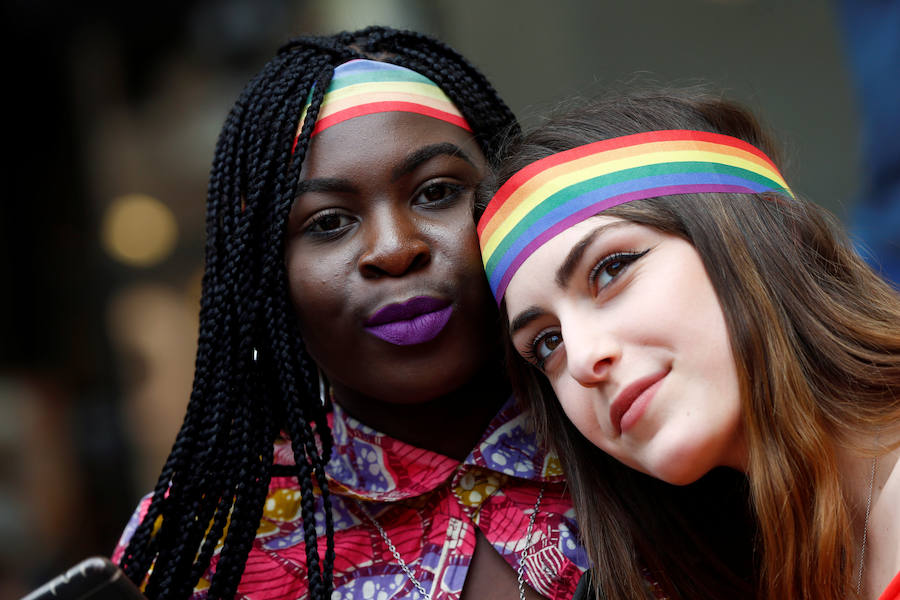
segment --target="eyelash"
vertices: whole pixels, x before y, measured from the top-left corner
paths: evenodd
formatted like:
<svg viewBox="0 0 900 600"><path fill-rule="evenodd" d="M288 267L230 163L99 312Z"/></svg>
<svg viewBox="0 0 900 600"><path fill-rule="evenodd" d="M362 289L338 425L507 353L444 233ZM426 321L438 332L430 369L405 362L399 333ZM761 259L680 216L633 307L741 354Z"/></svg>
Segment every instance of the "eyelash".
<svg viewBox="0 0 900 600"><path fill-rule="evenodd" d="M462 185L445 181L433 181L427 183L418 190L415 195L413 200L414 204L430 207L441 207L452 202L457 199L466 188ZM424 199L420 202L419 198L424 196L426 192L434 189L439 188L447 194L435 200Z"/></svg>
<svg viewBox="0 0 900 600"><path fill-rule="evenodd" d="M546 357L538 357L537 348L539 344L552 335L557 335L560 339L561 344L562 340L561 332L554 329L545 329L538 333L521 353L523 358L530 363L536 366L539 370L543 371L546 361L555 349L551 351L551 354Z"/></svg>
<svg viewBox="0 0 900 600"><path fill-rule="evenodd" d="M350 219L351 217L336 209L332 209L316 214L308 223L303 232L313 237L324 240L331 239L340 235L350 224L341 225L332 229L322 230L316 231L315 228L322 225L326 220L333 217Z"/></svg>
<svg viewBox="0 0 900 600"><path fill-rule="evenodd" d="M633 263L641 258L649 252L649 248L640 252L634 251L617 252L603 257L591 270L588 276L588 284L595 295L612 283L617 277ZM621 263L621 270L610 276L611 280L601 286L597 287L597 281L604 271L617 263Z"/></svg>
<svg viewBox="0 0 900 600"><path fill-rule="evenodd" d="M443 181L434 181L426 184L417 191L413 198L413 203L428 208L440 208L455 201L466 188L462 185ZM304 229L305 233L322 240L332 239L342 234L348 224L342 225L331 229L316 231L315 228L322 225L326 219L334 217L351 217L338 210L328 210L314 216ZM420 201L419 198L424 196L428 192L438 189L446 194L441 198L430 200L426 198Z"/></svg>
<svg viewBox="0 0 900 600"><path fill-rule="evenodd" d="M607 286L633 263L648 253L650 249L639 251L626 251L613 253L602 258L591 270L588 276L588 282L591 289L595 289L597 280L604 270L617 263L622 263L622 269L611 277L611 281L605 284L595 291L595 295ZM558 336L563 344L561 333L557 329L549 328L539 332L521 353L524 359L536 366L539 370L543 371L547 360L557 349L552 349L546 357L540 357L538 353L539 345L552 336Z"/></svg>

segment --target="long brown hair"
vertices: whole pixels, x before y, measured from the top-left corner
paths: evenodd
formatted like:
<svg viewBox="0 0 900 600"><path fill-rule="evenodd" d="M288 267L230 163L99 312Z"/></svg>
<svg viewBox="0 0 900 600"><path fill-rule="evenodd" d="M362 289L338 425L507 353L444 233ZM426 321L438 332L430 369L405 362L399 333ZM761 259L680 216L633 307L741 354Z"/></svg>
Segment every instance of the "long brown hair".
<svg viewBox="0 0 900 600"><path fill-rule="evenodd" d="M747 555L751 556L751 594L761 598L844 599L854 594L850 581L856 568L851 514L841 488L837 449L851 447L873 456L900 444L894 437L900 417L900 296L860 259L832 215L808 201L775 195L698 194L655 198L622 205L603 212L684 238L696 247L724 310L741 389L743 424L749 450L746 496L756 531L755 536L743 526L740 487L717 471L684 488L669 486L621 466L583 438L565 416L544 377L507 346L512 382L520 399L531 413L540 437L559 454L569 478L583 539L594 566L594 585L607 598L642 596L647 569L669 596L689 598L747 594ZM624 95L598 100L548 120L511 148L496 181L498 185L524 166L545 156L595 141L658 129L692 129L732 135L753 144L778 162L772 142L749 111L722 99L684 91ZM712 569L701 565L684 575L682 554L690 543L720 559ZM732 531L730 556L719 554L722 531L707 525L713 517ZM691 503L706 494L724 502L704 512ZM672 526L661 526L658 522L675 511L681 516ZM733 528L723 510L735 510ZM686 530L697 534L686 541Z"/></svg>

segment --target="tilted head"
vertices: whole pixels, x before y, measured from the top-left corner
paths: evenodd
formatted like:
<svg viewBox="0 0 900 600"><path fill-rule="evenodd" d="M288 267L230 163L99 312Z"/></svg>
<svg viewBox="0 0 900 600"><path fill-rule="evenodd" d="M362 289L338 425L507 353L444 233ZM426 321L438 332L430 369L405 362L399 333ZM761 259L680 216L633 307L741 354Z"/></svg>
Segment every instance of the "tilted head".
<svg viewBox="0 0 900 600"><path fill-rule="evenodd" d="M549 379L567 415L586 438L627 465L671 483L690 483L720 464L744 468L738 379L722 308L699 255L679 223L657 228L614 215L613 210L622 206L656 215L658 204L684 221L692 216L678 211L681 204L702 203L701 198L767 201L761 195L794 197L777 168L764 152L741 139L715 131L692 129L685 128L652 130L606 138L587 128L576 137L595 140L556 152L523 167L505 181L489 202L478 226L484 263L497 302L504 302L514 349Z"/></svg>
<svg viewBox="0 0 900 600"><path fill-rule="evenodd" d="M478 224L487 272L516 344L509 345L512 382L521 400L531 407L542 437L559 451L572 484L588 552L601 552L604 533L593 517L596 490L623 474L595 457L594 443L629 465L672 483L689 483L719 464L748 472L756 512L776 522L786 494L794 494L793 507L827 506L812 502L803 484L834 472L834 448L837 443L860 443L860 432L896 417L898 400L889 383L898 378L898 305L896 294L859 259L830 215L790 192L780 175L772 144L749 112L729 102L695 94L662 92L609 97L551 118L512 146L498 174L495 195ZM822 555L841 556L831 545L841 537L816 528L834 521L832 516L796 515L794 535L763 530L764 572L775 573L788 562L790 539L804 539ZM762 575L773 596L800 596L793 584L821 567L791 571L789 582ZM680 140L696 156L673 159L658 149ZM643 508L619 506L633 515ZM509 197L513 201L507 215L502 207Z"/></svg>

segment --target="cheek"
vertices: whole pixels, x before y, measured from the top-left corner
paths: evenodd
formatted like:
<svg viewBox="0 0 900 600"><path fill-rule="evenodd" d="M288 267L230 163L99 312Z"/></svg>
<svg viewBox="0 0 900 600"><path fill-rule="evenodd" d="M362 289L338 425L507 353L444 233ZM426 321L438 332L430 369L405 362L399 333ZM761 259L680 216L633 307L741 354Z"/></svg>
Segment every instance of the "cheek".
<svg viewBox="0 0 900 600"><path fill-rule="evenodd" d="M479 242L477 235L476 226L468 211L458 209L451 222L431 232L436 244L445 249L450 259L458 269L468 271L483 271Z"/></svg>
<svg viewBox="0 0 900 600"><path fill-rule="evenodd" d="M313 261L289 257L286 261L289 294L294 311L297 315L305 338L308 332L310 324L319 323L334 316L334 311L340 308L340 304L329 300L342 297L342 292L346 293L346 279L336 268L327 268L327 261Z"/></svg>
<svg viewBox="0 0 900 600"><path fill-rule="evenodd" d="M457 281L462 292L460 296L466 298L467 302L482 305L493 306L493 300L485 274L477 235L474 223L470 221L468 212L462 218L457 221L457 226L443 230L436 242L444 251L447 266L446 271L451 278Z"/></svg>
<svg viewBox="0 0 900 600"><path fill-rule="evenodd" d="M587 395L591 391L579 386L569 386L558 381L552 383L553 389L566 416L584 436L596 445L602 447L602 441L606 436L597 414L594 404Z"/></svg>

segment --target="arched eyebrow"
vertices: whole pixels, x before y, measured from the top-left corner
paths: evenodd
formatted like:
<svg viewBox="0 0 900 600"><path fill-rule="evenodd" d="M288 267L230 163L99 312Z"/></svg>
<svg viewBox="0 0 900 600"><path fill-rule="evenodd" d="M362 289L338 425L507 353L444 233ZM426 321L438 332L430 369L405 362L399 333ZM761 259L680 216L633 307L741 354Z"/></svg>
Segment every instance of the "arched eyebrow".
<svg viewBox="0 0 900 600"><path fill-rule="evenodd" d="M443 155L460 158L474 167L476 166L473 160L467 155L463 149L453 143L443 142L424 146L413 151L398 165L393 168L391 174L391 181L394 182L405 175L413 171L420 165L437 156ZM313 192L336 193L353 193L355 189L351 182L338 178L320 178L299 181L296 193L297 197L305 193Z"/></svg>
<svg viewBox="0 0 900 600"><path fill-rule="evenodd" d="M555 280L558 286L562 289L566 289L577 265L578 265L587 249L596 238L598 236L613 228L630 225L630 221L614 221L597 227L589 232L576 243L569 252L558 269L555 276Z"/></svg>
<svg viewBox="0 0 900 600"><path fill-rule="evenodd" d="M612 229L634 224L628 221L619 220L612 222L606 223L591 230L575 243L562 262L555 275L555 281L560 288L564 290L567 288L576 268L590 245L598 236ZM537 306L532 305L517 314L510 322L509 330L510 336L514 336L517 332L539 317L543 316L547 312Z"/></svg>
<svg viewBox="0 0 900 600"><path fill-rule="evenodd" d="M352 193L355 189L349 181L337 178L318 178L320 179L304 180L299 182L296 191L296 198L305 193L313 192L336 193Z"/></svg>
<svg viewBox="0 0 900 600"><path fill-rule="evenodd" d="M510 336L514 336L517 332L525 327L531 322L545 314L545 311L536 306L531 306L517 314L515 318L511 322L509 329Z"/></svg>
<svg viewBox="0 0 900 600"><path fill-rule="evenodd" d="M446 155L460 158L474 167L475 163L464 151L461 147L449 142L443 142L424 146L413 151L398 165L392 171L391 180L392 182L409 173L416 169L421 164L439 155Z"/></svg>

